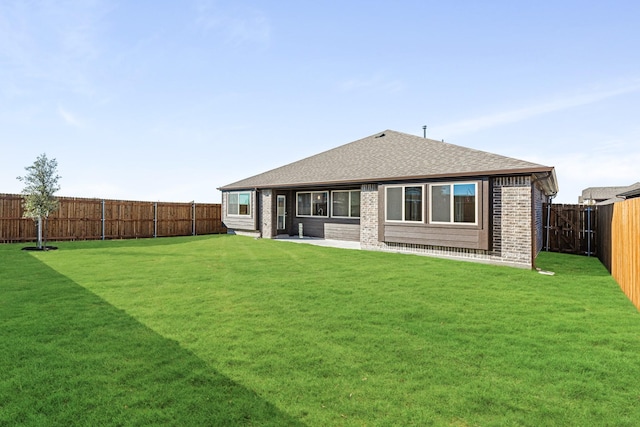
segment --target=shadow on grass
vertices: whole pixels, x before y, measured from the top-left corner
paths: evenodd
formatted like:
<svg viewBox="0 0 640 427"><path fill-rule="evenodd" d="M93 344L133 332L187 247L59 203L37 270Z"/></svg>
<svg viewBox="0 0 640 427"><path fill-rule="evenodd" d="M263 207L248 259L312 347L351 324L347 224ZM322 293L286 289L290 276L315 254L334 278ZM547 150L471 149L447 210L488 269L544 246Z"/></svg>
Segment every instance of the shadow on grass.
<svg viewBox="0 0 640 427"><path fill-rule="evenodd" d="M255 393L219 373L177 343L159 335L120 310L40 262L28 253L2 252L5 264L0 269L0 323L2 327L0 338L0 370L2 377L0 384L0 425L249 425L300 426L304 425L278 409Z"/></svg>
<svg viewBox="0 0 640 427"><path fill-rule="evenodd" d="M194 239L221 238L228 238L233 236L226 234L207 234L209 235L187 236L177 236L150 238L118 239L108 240L82 240L58 242L50 242L56 244L60 249L69 250L81 250L94 249L115 248L124 247L129 248L133 248L137 245L144 247L165 246L178 245L193 242Z"/></svg>

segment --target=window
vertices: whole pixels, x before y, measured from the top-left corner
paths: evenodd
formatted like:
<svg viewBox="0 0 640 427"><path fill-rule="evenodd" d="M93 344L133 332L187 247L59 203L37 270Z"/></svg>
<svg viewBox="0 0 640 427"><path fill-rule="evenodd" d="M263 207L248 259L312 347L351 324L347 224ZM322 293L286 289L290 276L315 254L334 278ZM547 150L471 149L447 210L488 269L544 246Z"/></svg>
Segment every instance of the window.
<svg viewBox="0 0 640 427"><path fill-rule="evenodd" d="M473 224L477 224L477 183L461 183L459 184L438 184L430 186L430 222L435 223L452 223Z"/></svg>
<svg viewBox="0 0 640 427"><path fill-rule="evenodd" d="M398 186L396 187L386 187L386 221L392 221L422 222L423 214L423 186Z"/></svg>
<svg viewBox="0 0 640 427"><path fill-rule="evenodd" d="M356 218L360 217L360 190L354 190L352 191L332 191L332 217L351 217Z"/></svg>
<svg viewBox="0 0 640 427"><path fill-rule="evenodd" d="M311 216L311 193L297 193L297 216Z"/></svg>
<svg viewBox="0 0 640 427"><path fill-rule="evenodd" d="M328 192L301 192L297 193L297 216L315 216L328 217Z"/></svg>
<svg viewBox="0 0 640 427"><path fill-rule="evenodd" d="M228 198L227 215L251 215L251 192L233 192L228 194Z"/></svg>

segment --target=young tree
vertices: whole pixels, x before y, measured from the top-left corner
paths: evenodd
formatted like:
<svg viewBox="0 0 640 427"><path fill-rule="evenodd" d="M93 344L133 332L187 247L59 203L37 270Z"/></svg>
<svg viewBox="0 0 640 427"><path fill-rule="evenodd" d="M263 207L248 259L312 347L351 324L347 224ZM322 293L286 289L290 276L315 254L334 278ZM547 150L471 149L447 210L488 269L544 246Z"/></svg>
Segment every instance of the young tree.
<svg viewBox="0 0 640 427"><path fill-rule="evenodd" d="M24 217L31 218L38 223L38 248L42 250L43 246L42 220L47 220L50 214L58 209L58 202L54 195L60 188L58 184L60 177L57 173L57 163L56 159L49 159L43 152L31 166L25 167L27 172L24 176L16 178L25 184L22 193L24 196Z"/></svg>

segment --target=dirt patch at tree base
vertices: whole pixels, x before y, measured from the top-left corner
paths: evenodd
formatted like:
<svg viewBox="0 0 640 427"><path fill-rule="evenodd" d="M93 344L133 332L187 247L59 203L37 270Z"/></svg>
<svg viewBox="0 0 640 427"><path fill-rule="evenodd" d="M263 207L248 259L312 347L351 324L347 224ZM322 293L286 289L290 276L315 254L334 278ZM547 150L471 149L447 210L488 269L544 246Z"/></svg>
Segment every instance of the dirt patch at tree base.
<svg viewBox="0 0 640 427"><path fill-rule="evenodd" d="M35 246L31 246L29 247L23 247L22 250L29 251L43 251L56 250L59 248L55 246L47 246L39 247Z"/></svg>

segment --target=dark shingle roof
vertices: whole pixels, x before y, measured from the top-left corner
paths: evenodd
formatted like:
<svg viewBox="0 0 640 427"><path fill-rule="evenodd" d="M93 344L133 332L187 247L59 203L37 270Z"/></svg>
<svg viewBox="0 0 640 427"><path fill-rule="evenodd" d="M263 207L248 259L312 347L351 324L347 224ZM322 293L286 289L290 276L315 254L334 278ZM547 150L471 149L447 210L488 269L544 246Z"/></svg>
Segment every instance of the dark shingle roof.
<svg viewBox="0 0 640 427"><path fill-rule="evenodd" d="M609 187L591 187L587 188L582 191L582 198L585 200L605 200L613 198L618 194L626 190L627 190L628 186L613 186Z"/></svg>
<svg viewBox="0 0 640 427"><path fill-rule="evenodd" d="M582 191L582 200L583 202L588 200L597 202L596 204L602 205L614 203L623 200L629 196L633 196L633 192L640 190L640 182L637 182L631 185L627 186L597 187L591 187L587 188Z"/></svg>
<svg viewBox="0 0 640 427"><path fill-rule="evenodd" d="M625 199L629 199L633 198L640 197L640 183L637 183L631 186L630 186L628 190L616 196L621 197Z"/></svg>
<svg viewBox="0 0 640 427"><path fill-rule="evenodd" d="M380 182L404 179L436 178L434 177L492 175L506 173L523 173L548 172L553 173L553 186L556 192L554 171L551 167L464 147L390 130L382 132L335 148L289 164L227 185L219 189L226 190L304 186L350 183Z"/></svg>

